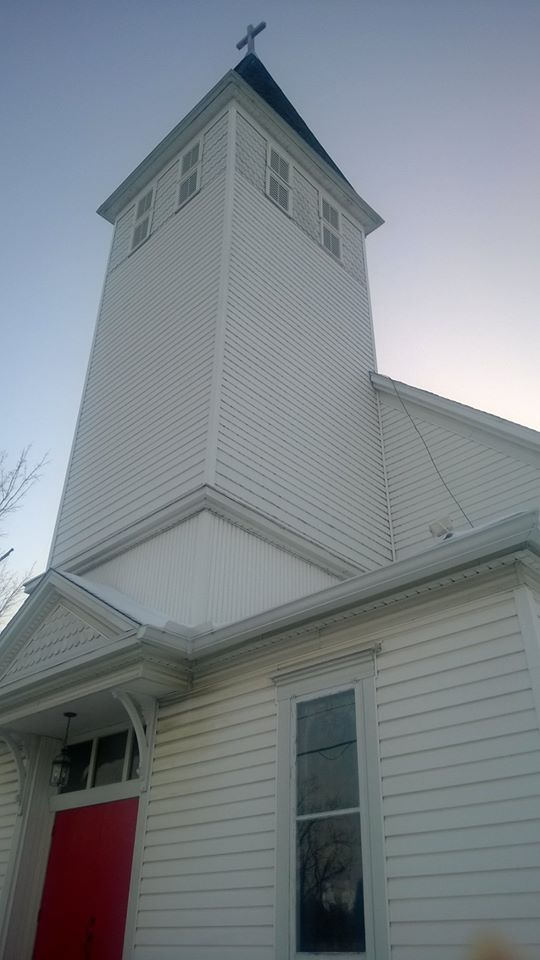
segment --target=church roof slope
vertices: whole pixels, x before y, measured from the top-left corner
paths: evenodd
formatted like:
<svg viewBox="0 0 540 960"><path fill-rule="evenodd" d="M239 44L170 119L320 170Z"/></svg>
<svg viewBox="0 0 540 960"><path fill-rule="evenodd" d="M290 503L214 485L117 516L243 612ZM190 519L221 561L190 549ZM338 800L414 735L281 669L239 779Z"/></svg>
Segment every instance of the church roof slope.
<svg viewBox="0 0 540 960"><path fill-rule="evenodd" d="M376 390L384 394L392 396L400 402L416 404L426 409L472 427L522 446L540 454L540 432L536 430L467 405L393 379L393 378L372 372L371 381Z"/></svg>
<svg viewBox="0 0 540 960"><path fill-rule="evenodd" d="M348 183L341 171L311 131L303 119L256 55L252 53L245 56L234 69L237 74L299 135L334 171Z"/></svg>

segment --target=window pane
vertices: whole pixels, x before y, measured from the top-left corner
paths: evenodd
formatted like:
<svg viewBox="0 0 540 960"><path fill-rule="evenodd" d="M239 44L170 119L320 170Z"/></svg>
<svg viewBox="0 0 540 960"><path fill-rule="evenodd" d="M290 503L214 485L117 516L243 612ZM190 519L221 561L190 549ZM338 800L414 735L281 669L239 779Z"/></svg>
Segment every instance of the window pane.
<svg viewBox="0 0 540 960"><path fill-rule="evenodd" d="M138 775L138 770L140 762L140 758L137 737L133 733L132 744L132 748L131 757L128 775L128 780L135 779Z"/></svg>
<svg viewBox="0 0 540 960"><path fill-rule="evenodd" d="M297 951L310 953L365 952L365 933L360 828L360 819L358 813L297 822Z"/></svg>
<svg viewBox="0 0 540 960"><path fill-rule="evenodd" d="M98 742L94 781L94 786L100 786L120 782L122 777L127 738L127 730L120 733L101 738Z"/></svg>
<svg viewBox="0 0 540 960"><path fill-rule="evenodd" d="M323 698L299 703L297 711L297 813L301 815L358 807L358 779L355 706L354 691L350 690Z"/></svg>
<svg viewBox="0 0 540 960"><path fill-rule="evenodd" d="M88 772L92 747L92 741L90 740L67 747L66 751L70 758L71 762L68 783L61 789L61 793L66 793L85 789L87 785Z"/></svg>

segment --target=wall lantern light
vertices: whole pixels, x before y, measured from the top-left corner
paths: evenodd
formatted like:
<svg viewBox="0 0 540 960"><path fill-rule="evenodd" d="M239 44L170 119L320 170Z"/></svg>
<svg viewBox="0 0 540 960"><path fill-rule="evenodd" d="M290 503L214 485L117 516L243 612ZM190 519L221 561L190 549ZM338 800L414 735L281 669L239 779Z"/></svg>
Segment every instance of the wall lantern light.
<svg viewBox="0 0 540 960"><path fill-rule="evenodd" d="M64 739L60 753L54 758L51 768L50 780L49 782L51 786L61 788L66 786L68 782L71 764L71 760L67 751L67 744L71 720L78 714L71 712L65 712L64 715L67 721Z"/></svg>

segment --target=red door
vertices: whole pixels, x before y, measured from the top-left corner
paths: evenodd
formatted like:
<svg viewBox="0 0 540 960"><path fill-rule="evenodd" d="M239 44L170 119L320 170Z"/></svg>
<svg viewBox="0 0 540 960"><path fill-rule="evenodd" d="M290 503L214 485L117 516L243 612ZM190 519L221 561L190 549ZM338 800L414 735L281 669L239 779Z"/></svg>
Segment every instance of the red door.
<svg viewBox="0 0 540 960"><path fill-rule="evenodd" d="M138 802L134 797L126 800L62 811L56 815L34 950L34 960L121 960Z"/></svg>

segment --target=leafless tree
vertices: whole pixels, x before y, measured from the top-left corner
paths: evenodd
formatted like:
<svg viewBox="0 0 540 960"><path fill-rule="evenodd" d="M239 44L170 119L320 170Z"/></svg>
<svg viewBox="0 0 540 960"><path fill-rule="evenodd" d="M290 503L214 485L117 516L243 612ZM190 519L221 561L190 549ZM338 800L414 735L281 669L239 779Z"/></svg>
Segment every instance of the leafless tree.
<svg viewBox="0 0 540 960"><path fill-rule="evenodd" d="M46 461L46 456L35 462L31 462L29 458L30 448L26 446L20 453L14 464L10 466L7 453L0 450L0 536L5 536L4 529L6 518L20 507L24 498L32 486L39 478ZM22 576L9 569L9 558L15 548L11 547L6 551L0 551L0 622L4 619L9 610L17 599L23 584L32 571L28 571Z"/></svg>

